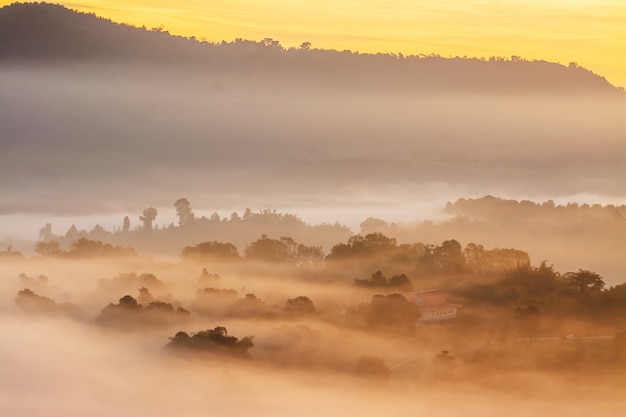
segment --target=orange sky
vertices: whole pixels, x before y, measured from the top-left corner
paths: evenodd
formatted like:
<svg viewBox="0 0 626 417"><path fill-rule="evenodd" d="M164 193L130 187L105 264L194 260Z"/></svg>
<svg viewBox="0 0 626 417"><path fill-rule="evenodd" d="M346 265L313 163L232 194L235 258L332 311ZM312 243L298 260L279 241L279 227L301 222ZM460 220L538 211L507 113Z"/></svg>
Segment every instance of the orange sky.
<svg viewBox="0 0 626 417"><path fill-rule="evenodd" d="M88 0L75 2L59 2L71 8L93 12L116 21L150 27L162 26L171 33L215 41L239 38L258 40L269 37L279 40L284 47L297 46L307 40L316 48L357 50L361 52L401 52L406 54L437 53L446 56L452 55L485 57L518 55L530 59L542 59L566 64L573 61L605 77L614 85L626 87L626 0L330 0L190 0L182 1L136 0ZM2 5L13 2L0 0Z"/></svg>

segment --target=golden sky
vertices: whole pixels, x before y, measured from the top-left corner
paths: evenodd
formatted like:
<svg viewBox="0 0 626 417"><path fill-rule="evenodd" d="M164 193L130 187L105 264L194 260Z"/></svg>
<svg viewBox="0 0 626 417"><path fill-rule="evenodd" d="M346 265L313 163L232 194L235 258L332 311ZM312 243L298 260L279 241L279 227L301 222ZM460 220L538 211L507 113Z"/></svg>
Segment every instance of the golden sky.
<svg viewBox="0 0 626 417"><path fill-rule="evenodd" d="M71 8L91 12L112 20L150 28L162 26L171 33L212 41L231 40L238 38L258 40L268 37L279 40L284 47L298 46L306 40L316 48L372 52L401 52L406 54L435 53L445 56L520 56L530 59L541 59L566 64L573 61L608 79L612 84L626 87L626 0L266 0L197 0L175 1L151 0L87 0L75 2L59 2ZM13 1L0 0L3 5Z"/></svg>

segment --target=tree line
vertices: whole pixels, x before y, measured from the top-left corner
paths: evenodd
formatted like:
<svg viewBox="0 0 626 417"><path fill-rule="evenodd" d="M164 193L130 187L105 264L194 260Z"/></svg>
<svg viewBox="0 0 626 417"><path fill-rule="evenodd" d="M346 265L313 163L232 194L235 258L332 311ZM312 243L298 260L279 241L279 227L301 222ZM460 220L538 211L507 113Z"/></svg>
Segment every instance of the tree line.
<svg viewBox="0 0 626 417"><path fill-rule="evenodd" d="M232 41L217 40L213 42L173 35L162 27L148 28L119 24L92 14L73 11L59 5L40 3L22 3L3 7L0 11L0 26L5 34L0 49L0 54L4 59L20 62L70 60L93 60L97 62L158 64L162 67L196 68L200 73L207 70L220 71L239 77L251 75L248 68L254 65L255 73L262 73L262 85L306 88L314 84L316 89L324 88L395 92L444 90L453 91L546 91L575 92L592 91L619 94L619 90L597 75L573 62L566 66L540 60L530 61L518 56L504 57L495 56L475 58L465 56L445 57L431 52L408 56L400 52L370 54L347 50L342 51L318 49L304 38L299 47L284 48L278 40L267 37L257 41L238 38ZM32 27L29 31L20 30L24 26Z"/></svg>

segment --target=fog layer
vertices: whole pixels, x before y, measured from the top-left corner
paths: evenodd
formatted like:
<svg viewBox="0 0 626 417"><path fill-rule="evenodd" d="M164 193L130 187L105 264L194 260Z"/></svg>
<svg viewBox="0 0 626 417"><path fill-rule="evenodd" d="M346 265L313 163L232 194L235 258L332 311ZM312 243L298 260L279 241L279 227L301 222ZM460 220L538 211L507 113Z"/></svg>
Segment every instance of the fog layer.
<svg viewBox="0 0 626 417"><path fill-rule="evenodd" d="M127 211L143 205L170 206L182 189L199 210L241 207L340 207L355 202L397 203L488 194L542 198L584 193L623 198L624 134L621 97L584 95L490 95L435 93L422 94L331 92L306 84L290 90L280 89L280 80L255 79L254 73L233 78L222 72L164 71L145 66L128 67L50 66L46 68L4 67L0 79L4 105L0 120L3 155L1 173L4 195L0 207L2 214L19 213L83 214Z"/></svg>
<svg viewBox="0 0 626 417"><path fill-rule="evenodd" d="M362 416L424 414L439 416L533 415L612 416L625 412L620 390L624 383L624 346L612 341L614 332L623 326L623 318L613 317L602 324L587 322L582 311L556 318L546 308L539 335L566 334L609 337L574 341L564 338L526 343L524 337L536 323L514 320L512 311L497 309L486 301L466 304L455 321L397 329L392 322L384 323L392 311L378 311L382 319L375 327L349 322L368 306L372 290L354 287L352 280L309 280L303 272L260 265L246 270L218 263L210 265L222 278L211 278L214 287L235 292L237 306L242 304L238 287L256 293L257 301L272 309L297 295L308 295L315 303L315 312L304 315L259 315L246 308L233 315L221 307L211 312L199 310L193 299L198 287L206 286L195 264L169 264L137 259L48 260L36 258L25 261L1 261L0 322L5 341L0 348L0 361L3 365L1 414L13 416L207 415L224 416L304 416L357 414ZM119 276L128 277L129 270L157 275L144 283L155 298L171 300L193 310L187 321L175 324L168 322L120 322L118 327L98 321L98 311L126 293L138 298L134 280L128 287L119 287ZM247 357L228 357L213 351L180 353L164 348L177 331L192 332L225 325L231 335L252 337L254 346ZM73 302L84 311L82 318L14 303L16 291L26 286L48 298ZM364 357L378 359L386 371L384 375L358 368ZM455 359L439 360L441 349L450 350ZM33 278L45 272L46 279Z"/></svg>

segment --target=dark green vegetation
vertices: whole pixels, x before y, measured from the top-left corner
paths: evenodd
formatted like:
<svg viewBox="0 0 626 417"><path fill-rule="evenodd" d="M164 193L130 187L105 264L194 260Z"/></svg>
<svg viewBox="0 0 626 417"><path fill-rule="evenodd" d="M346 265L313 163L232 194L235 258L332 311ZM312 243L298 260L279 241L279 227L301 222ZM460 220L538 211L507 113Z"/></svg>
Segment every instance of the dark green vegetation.
<svg viewBox="0 0 626 417"><path fill-rule="evenodd" d="M45 296L41 296L29 289L25 289L18 292L15 302L18 307L25 312L33 314L52 315L66 315L77 318L81 318L84 316L84 312L76 305L68 302L58 303L54 300Z"/></svg>
<svg viewBox="0 0 626 417"><path fill-rule="evenodd" d="M162 326L182 323L188 320L190 316L190 312L181 307L176 308L170 303L153 299L147 288L141 288L139 297L143 304L136 299L129 295L122 297L116 305L112 303L102 309L99 315L95 318L95 322L100 325L108 327L125 328L144 328L152 326Z"/></svg>
<svg viewBox="0 0 626 417"><path fill-rule="evenodd" d="M226 328L217 326L213 329L197 332L190 335L185 332L178 332L175 336L170 338L170 342L165 348L180 350L187 349L201 351L219 352L239 356L246 356L254 345L251 337L245 337L240 340L236 337L228 335Z"/></svg>
<svg viewBox="0 0 626 417"><path fill-rule="evenodd" d="M92 240L84 238L79 238L78 240L71 242L69 251L65 251L61 250L59 244L56 240L45 242L39 242L36 247L37 253L47 256L65 257L72 258L107 256L112 257L136 255L135 249L129 248L125 248L114 246L110 244L101 242L100 240Z"/></svg>

